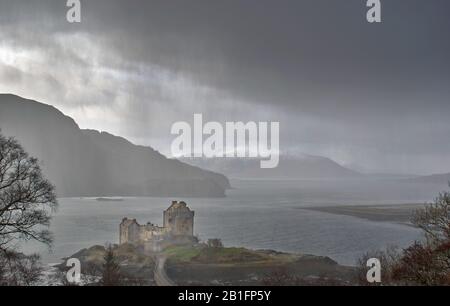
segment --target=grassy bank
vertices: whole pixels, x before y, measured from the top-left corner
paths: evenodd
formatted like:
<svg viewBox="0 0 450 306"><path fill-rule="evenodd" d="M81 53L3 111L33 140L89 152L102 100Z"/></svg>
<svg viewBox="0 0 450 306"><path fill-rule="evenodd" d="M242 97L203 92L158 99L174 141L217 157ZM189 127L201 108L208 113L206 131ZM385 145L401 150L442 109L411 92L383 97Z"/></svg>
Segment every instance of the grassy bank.
<svg viewBox="0 0 450 306"><path fill-rule="evenodd" d="M348 267L341 266L327 257L308 255L283 253L269 250L252 250L233 247L227 248L223 247L215 248L202 245L189 247L185 246L168 247L163 253L167 258L166 270L169 276L177 283L183 285L262 285L269 284L281 285L285 282L291 284L311 283L319 279L323 281L332 281L339 284L346 283L352 279L354 270Z"/></svg>

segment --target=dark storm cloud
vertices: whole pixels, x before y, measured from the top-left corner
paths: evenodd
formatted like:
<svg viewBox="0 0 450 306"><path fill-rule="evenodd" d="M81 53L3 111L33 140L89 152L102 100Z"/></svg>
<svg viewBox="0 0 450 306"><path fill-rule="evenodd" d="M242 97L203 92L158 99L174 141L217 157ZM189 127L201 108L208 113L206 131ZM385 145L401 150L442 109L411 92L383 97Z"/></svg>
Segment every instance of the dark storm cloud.
<svg viewBox="0 0 450 306"><path fill-rule="evenodd" d="M191 111L204 111L212 119L245 120L258 120L272 114L275 120L280 119L282 126L282 143L287 151L295 149L321 154L349 163L371 164L370 168L382 170L391 168L397 171L449 171L442 163L450 164L450 124L447 119L450 114L450 42L448 38L450 31L450 3L445 0L382 0L383 24L368 24L365 19L367 9L363 0L326 1L322 0L290 1L248 0L208 1L190 0L134 1L104 0L82 1L82 24L68 24L65 19L65 1L43 1L0 1L0 23L4 37L17 37L15 43L25 48L38 45L54 52L54 61L69 62L80 71L97 69L89 58L89 41L102 47L105 58L99 57L100 66L149 77L139 67L154 67L175 76L179 96L167 92L159 81L145 87L146 80L138 82L126 76L129 97L118 97L114 86L102 77L91 78L94 85L100 82L104 95L99 94L88 103L84 94L77 100L79 104L92 103L104 106L116 99L120 101L113 105L138 126L132 133L135 138L146 138L143 129L150 113L160 110L167 112L157 116L175 120L179 106L184 110L181 120ZM72 44L68 49L51 43L56 37L88 33L83 45ZM427 165L418 167L414 160L429 160ZM74 77L60 87L69 87L78 78ZM150 136L164 138L168 126L163 126L164 133ZM120 106L123 100L128 101L128 107ZM198 93L205 86L207 93ZM167 87L174 83L172 78Z"/></svg>

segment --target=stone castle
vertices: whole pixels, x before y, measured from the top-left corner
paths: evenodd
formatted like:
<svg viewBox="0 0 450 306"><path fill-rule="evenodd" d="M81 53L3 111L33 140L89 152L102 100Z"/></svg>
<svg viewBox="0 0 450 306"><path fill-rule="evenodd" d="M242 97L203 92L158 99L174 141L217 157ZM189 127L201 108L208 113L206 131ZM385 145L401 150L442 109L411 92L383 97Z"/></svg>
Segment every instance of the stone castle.
<svg viewBox="0 0 450 306"><path fill-rule="evenodd" d="M174 243L181 242L194 241L194 236L193 232L194 226L194 211L191 211L185 202L181 202L173 201L171 206L163 212L163 225L162 227L149 223L141 225L134 219L124 218L120 225L119 243L122 244L128 243L143 246L147 249L155 250L159 249L164 242L170 242Z"/></svg>

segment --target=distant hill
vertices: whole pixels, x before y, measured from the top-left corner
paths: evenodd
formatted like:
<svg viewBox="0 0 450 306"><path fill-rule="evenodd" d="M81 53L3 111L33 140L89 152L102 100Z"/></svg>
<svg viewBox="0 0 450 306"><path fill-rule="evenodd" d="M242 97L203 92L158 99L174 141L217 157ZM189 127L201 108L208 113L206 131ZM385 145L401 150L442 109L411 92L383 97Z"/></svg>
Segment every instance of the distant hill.
<svg viewBox="0 0 450 306"><path fill-rule="evenodd" d="M285 179L341 179L358 178L364 176L360 173L349 169L342 166L330 159L324 157L308 155L303 155L299 156L281 156L279 164L277 168L269 169L260 169L260 159L228 158L185 158L181 161L214 171L218 171L232 178Z"/></svg>
<svg viewBox="0 0 450 306"><path fill-rule="evenodd" d="M443 184L448 185L448 184L450 181L450 173L446 173L444 174L436 174L428 176L422 176L414 178L408 179L408 181L416 182L420 183L439 184Z"/></svg>
<svg viewBox="0 0 450 306"><path fill-rule="evenodd" d="M225 190L230 187L228 179L223 175L185 164L177 160L168 159L150 147L139 146L135 145L123 138L106 133L90 130L81 130L73 119L51 106L12 95L0 94L0 132L6 136L14 136L32 156L36 157L42 162L45 175L56 185L58 196L167 196L200 197L221 197L225 195Z"/></svg>

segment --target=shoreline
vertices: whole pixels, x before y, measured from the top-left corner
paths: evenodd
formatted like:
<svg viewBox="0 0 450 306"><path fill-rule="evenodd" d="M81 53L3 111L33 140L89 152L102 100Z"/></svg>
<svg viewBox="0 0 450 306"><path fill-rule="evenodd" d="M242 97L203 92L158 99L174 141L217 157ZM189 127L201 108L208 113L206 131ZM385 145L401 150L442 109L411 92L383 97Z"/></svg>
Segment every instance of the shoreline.
<svg viewBox="0 0 450 306"><path fill-rule="evenodd" d="M379 222L386 222L397 223L408 226L413 226L411 223L411 218L415 210L419 209L424 207L425 203L406 203L404 204L391 204L369 205L355 205L335 206L313 207L302 207L297 209L301 209L326 213L349 216L370 221Z"/></svg>

